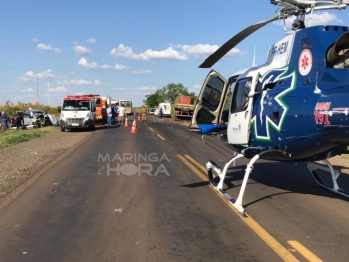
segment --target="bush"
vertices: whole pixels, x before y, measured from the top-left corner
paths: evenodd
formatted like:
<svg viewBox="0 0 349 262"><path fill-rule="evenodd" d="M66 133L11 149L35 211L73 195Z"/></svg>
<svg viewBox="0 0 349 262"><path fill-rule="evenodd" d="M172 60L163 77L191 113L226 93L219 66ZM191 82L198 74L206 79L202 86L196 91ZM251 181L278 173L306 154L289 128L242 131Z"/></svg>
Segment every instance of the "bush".
<svg viewBox="0 0 349 262"><path fill-rule="evenodd" d="M18 102L18 104L14 104L9 101L5 101L7 102L3 105L0 105L0 112L4 111L7 115L8 117L12 117L16 112L17 111L26 111L30 108L32 108L34 110L41 110L47 113L53 114L53 115L57 116L59 115L58 108L57 106L49 106L40 104L24 103Z"/></svg>

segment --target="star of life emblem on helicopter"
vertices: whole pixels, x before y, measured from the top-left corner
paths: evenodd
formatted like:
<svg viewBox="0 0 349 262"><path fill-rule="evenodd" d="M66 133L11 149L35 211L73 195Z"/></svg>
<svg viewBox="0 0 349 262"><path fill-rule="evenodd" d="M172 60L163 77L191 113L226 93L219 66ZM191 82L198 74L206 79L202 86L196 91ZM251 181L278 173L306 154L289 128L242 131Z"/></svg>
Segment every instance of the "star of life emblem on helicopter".
<svg viewBox="0 0 349 262"><path fill-rule="evenodd" d="M256 114L251 120L251 125L253 126L255 139L261 141L271 141L271 130L275 130L278 132L280 132L289 108L283 99L283 96L294 90L296 81L295 80L296 70L289 74L285 74L288 70L288 68L281 69L276 69L272 70L261 76L259 80L263 86L268 83L277 82L282 79L290 86L273 98L268 98L267 91L264 92L260 101L261 105L259 114ZM268 100L270 99L270 102L275 101L276 104L279 105L282 110L281 116L278 122L273 121L267 114L263 114L264 108L264 101Z"/></svg>
<svg viewBox="0 0 349 262"><path fill-rule="evenodd" d="M312 55L310 50L309 49L304 49L300 55L298 65L299 70L300 74L304 76L308 74L311 70L312 66Z"/></svg>

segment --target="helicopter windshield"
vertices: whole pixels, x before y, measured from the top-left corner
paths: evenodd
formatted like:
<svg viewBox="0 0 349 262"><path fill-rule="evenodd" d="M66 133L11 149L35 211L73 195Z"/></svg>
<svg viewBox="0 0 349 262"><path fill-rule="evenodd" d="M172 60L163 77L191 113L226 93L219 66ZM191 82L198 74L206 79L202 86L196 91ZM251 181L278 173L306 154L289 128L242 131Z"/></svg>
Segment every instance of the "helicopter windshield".
<svg viewBox="0 0 349 262"><path fill-rule="evenodd" d="M246 78L241 80L236 84L234 91L233 99L231 105L231 111L233 112L243 110L247 106L248 100L248 95L251 87L251 83L252 79L250 78Z"/></svg>

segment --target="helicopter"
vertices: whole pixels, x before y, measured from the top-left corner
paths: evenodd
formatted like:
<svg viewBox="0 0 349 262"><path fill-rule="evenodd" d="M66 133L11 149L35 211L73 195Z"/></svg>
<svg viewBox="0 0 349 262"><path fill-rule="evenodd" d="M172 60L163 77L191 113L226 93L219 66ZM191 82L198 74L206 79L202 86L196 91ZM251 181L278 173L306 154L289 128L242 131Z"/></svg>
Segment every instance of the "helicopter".
<svg viewBox="0 0 349 262"><path fill-rule="evenodd" d="M231 75L227 80L214 70L210 71L202 86L188 130L192 132L198 132L203 136L218 136L229 147L234 150L234 154L222 169L211 160L206 163L210 184L230 202L242 215L244 214L243 199L248 179L255 163L259 159L292 163L304 162L318 184L323 187L348 198L349 193L339 187L337 179L340 174L327 159L348 152L349 137L349 27L339 25L327 25L305 26L305 16L319 10L344 10L349 4L349 0L320 1L306 0L271 0L270 3L279 7L274 15L265 20L249 26L234 36L220 47L201 64L198 68L210 68L244 39L265 25L274 21L295 17L290 31L285 33L284 38L270 46L264 64L241 70ZM229 166L240 158L247 158L248 162L239 194L236 200L227 194L222 188ZM319 174L318 170L322 170L331 174L332 184L325 182ZM315 161L322 161L327 165L320 165Z"/></svg>

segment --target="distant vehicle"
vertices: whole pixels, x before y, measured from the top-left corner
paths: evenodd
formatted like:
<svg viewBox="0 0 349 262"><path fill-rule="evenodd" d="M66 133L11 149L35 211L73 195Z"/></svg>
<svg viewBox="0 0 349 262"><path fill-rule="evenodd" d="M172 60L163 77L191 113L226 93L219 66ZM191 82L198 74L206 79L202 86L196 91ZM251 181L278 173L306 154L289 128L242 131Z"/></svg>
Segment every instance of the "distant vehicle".
<svg viewBox="0 0 349 262"><path fill-rule="evenodd" d="M169 103L160 103L158 108L159 110L158 116L160 116L160 108L162 108L162 117L170 117L171 115L171 104Z"/></svg>
<svg viewBox="0 0 349 262"><path fill-rule="evenodd" d="M150 115L154 115L156 109L154 108L148 108L148 112L146 112Z"/></svg>
<svg viewBox="0 0 349 262"><path fill-rule="evenodd" d="M132 101L128 100L119 100L119 106L123 105L123 106L125 109L125 115L128 116L126 115L131 115L133 111L132 110Z"/></svg>
<svg viewBox="0 0 349 262"><path fill-rule="evenodd" d="M159 108L156 108L154 112L154 116L158 116L159 112Z"/></svg>
<svg viewBox="0 0 349 262"><path fill-rule="evenodd" d="M175 113L174 116L176 120L182 119L182 118L186 119L190 119L192 118L195 106L192 102L192 98L189 96L185 96L181 95L176 98L174 105L174 109Z"/></svg>

